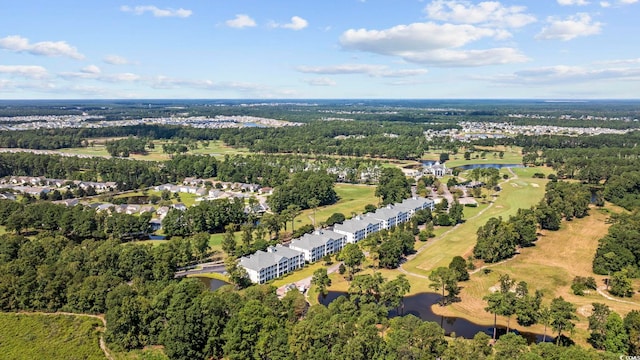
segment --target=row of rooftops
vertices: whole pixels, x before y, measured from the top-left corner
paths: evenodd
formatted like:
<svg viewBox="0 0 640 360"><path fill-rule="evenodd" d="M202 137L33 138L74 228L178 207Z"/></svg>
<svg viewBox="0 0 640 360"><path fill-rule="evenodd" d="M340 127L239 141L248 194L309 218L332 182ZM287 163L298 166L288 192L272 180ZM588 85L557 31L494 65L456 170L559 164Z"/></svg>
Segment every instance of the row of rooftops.
<svg viewBox="0 0 640 360"><path fill-rule="evenodd" d="M342 232L355 233L359 231L365 230L371 225L393 218L397 218L403 214L409 214L406 216L411 216L417 210L424 208L425 202L429 208L433 207L434 202L430 199L419 197L414 197L403 200L403 202L377 209L375 212L364 215L365 216L359 215L352 219L348 220L341 224L334 225L334 230Z"/></svg>
<svg viewBox="0 0 640 360"><path fill-rule="evenodd" d="M293 240L290 246L311 251L315 248L325 245L330 241L340 240L340 247L344 246L344 242L345 235L336 231L355 233L366 229L369 225L375 224L406 213L406 217L401 221L405 221L409 218L418 210L426 207L433 208L434 200L421 197L414 197L404 200L403 202L378 209L373 213L369 213L364 217L360 215L341 224L334 225L334 231L330 230L322 229ZM274 247L270 247L265 251L259 251L253 254L240 258L239 265L245 268L258 272L263 269L276 265L281 261L283 257L291 258L304 255L299 251L279 244Z"/></svg>

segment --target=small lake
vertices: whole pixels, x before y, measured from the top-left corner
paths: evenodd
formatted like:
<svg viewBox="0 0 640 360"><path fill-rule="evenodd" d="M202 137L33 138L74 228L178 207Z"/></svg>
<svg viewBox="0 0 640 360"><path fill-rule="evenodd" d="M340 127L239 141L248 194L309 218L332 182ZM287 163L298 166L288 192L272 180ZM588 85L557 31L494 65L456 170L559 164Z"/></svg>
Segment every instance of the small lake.
<svg viewBox="0 0 640 360"><path fill-rule="evenodd" d="M207 286L209 290L213 291L216 290L225 285L230 285L230 284L224 281L218 279L203 277L193 277L198 279L202 282Z"/></svg>
<svg viewBox="0 0 640 360"><path fill-rule="evenodd" d="M504 168L521 168L525 166L522 164L507 164L485 163L477 163L475 164L469 164L457 166L453 167L453 168L461 170L461 171L470 170L477 168L495 168L499 169ZM422 160L421 163L424 166L432 166L437 162L434 160Z"/></svg>
<svg viewBox="0 0 640 360"><path fill-rule="evenodd" d="M467 165L456 166L455 168L461 170L461 171L470 170L478 168L495 168L499 169L506 168L522 168L525 166L521 164L469 164Z"/></svg>
<svg viewBox="0 0 640 360"><path fill-rule="evenodd" d="M438 303L441 298L440 294L432 293L421 293L404 297L404 310L403 314L399 314L394 310L390 311L389 317L394 317L400 315L406 315L411 314L425 321L430 321L438 323L445 331L446 336L454 333L459 336L469 339L473 338L478 332L483 332L491 336L493 335L493 326L477 324L465 319L456 317L447 317L434 314L431 308L432 305ZM320 303L326 306L340 296L346 296L347 294L343 292L330 291L325 298L321 294L318 299ZM543 335L539 334L524 332L518 332L530 343L542 342ZM497 332L499 336L506 333L506 328L499 326ZM549 331L546 338L547 342L554 341ZM514 315L511 320L512 325L517 323Z"/></svg>

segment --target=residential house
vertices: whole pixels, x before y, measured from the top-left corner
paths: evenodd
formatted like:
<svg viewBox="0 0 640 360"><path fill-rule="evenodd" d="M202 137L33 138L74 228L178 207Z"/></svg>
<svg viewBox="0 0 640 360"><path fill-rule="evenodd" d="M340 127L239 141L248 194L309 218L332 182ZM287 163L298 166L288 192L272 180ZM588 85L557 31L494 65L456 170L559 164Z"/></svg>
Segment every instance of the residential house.
<svg viewBox="0 0 640 360"><path fill-rule="evenodd" d="M145 206L141 206L139 210L139 213L142 214L146 212L152 213L155 211L155 207L151 205L143 205Z"/></svg>

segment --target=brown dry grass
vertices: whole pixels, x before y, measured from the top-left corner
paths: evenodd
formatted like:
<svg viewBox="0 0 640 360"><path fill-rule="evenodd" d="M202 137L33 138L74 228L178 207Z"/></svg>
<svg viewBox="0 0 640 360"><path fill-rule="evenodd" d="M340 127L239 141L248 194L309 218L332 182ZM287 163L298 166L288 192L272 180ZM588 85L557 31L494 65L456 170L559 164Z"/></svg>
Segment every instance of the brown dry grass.
<svg viewBox="0 0 640 360"><path fill-rule="evenodd" d="M586 344L588 322L586 318L593 302L599 302L607 305L613 310L624 316L629 310L640 308L640 295L636 294L633 298L620 300L634 302L635 305L607 299L594 292L585 296L575 296L570 289L572 279L576 276L593 276L599 285L603 284L604 276L595 275L591 268L592 260L598 245L598 240L606 234L609 225L605 221L608 215L598 210L591 210L591 215L585 218L563 223L562 230L555 232L544 232L534 247L522 249L517 257L500 264L490 265L491 273L487 274L479 271L472 275L470 281L462 284L463 288L461 295L462 301L445 308L433 306L434 312L443 315L464 317L477 323L492 324L493 316L483 310L487 303L482 298L489 293L489 288L497 284L500 274L507 274L513 279L527 282L531 292L541 289L544 293L544 301L548 303L554 298L560 296L578 307L579 318L574 338L578 343ZM525 331L543 332L540 325L528 329L524 328L518 329ZM506 319L499 319L499 323L506 325ZM512 327L515 323L515 317L511 322Z"/></svg>

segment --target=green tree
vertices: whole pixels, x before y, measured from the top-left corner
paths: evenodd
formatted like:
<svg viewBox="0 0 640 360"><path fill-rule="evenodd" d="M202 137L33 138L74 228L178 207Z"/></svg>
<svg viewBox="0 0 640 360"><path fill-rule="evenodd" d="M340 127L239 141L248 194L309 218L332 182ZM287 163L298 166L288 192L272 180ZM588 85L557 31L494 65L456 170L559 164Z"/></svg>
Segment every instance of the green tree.
<svg viewBox="0 0 640 360"><path fill-rule="evenodd" d="M411 196L411 185L402 171L398 168L388 168L383 168L378 181L378 185L376 188L375 195L381 199L383 205L397 203Z"/></svg>
<svg viewBox="0 0 640 360"><path fill-rule="evenodd" d="M464 207L456 200L454 200L449 210L449 216L453 224L458 224L462 222L464 218L464 212L463 214Z"/></svg>
<svg viewBox="0 0 640 360"><path fill-rule="evenodd" d="M617 354L622 353L624 354L629 348L629 339L627 331L625 329L623 321L619 314L612 312L608 315L605 327L605 334L604 349L609 352Z"/></svg>
<svg viewBox="0 0 640 360"><path fill-rule="evenodd" d="M327 219L326 223L328 226L332 226L337 223L341 223L345 221L346 218L345 218L344 214L340 213L334 213Z"/></svg>
<svg viewBox="0 0 640 360"><path fill-rule="evenodd" d="M400 274L396 279L383 283L380 290L381 291L380 302L386 306L392 308L397 308L401 306L404 308L404 304L403 300L405 295L410 291L411 286L408 280L404 274Z"/></svg>
<svg viewBox="0 0 640 360"><path fill-rule="evenodd" d="M624 321L624 325L628 335L629 339L629 343L628 354L634 356L640 356L640 311L636 310L632 310L625 316Z"/></svg>
<svg viewBox="0 0 640 360"><path fill-rule="evenodd" d="M386 341L391 353L397 356L388 358L393 359L434 359L438 358L444 353L447 348L447 342L444 336L444 331L440 326L433 322L425 322L421 320L413 315L409 315L401 317L395 317L391 319Z"/></svg>
<svg viewBox="0 0 640 360"><path fill-rule="evenodd" d="M573 331L575 324L572 322L578 318L575 314L576 309L574 305L566 301L561 297L553 299L550 306L551 316L552 319L551 324L553 330L559 334L556 340L556 344L559 344L561 337L563 331Z"/></svg>
<svg viewBox="0 0 640 360"><path fill-rule="evenodd" d="M450 301L454 300L459 293L459 288L457 284L457 273L452 269L445 267L439 267L432 271L429 276L430 283L429 286L436 291L441 291L442 295L441 306L447 305Z"/></svg>
<svg viewBox="0 0 640 360"><path fill-rule="evenodd" d="M232 257L236 256L237 246L237 241L235 237L235 225L230 223L226 228L221 244L223 250L227 255Z"/></svg>
<svg viewBox="0 0 640 360"><path fill-rule="evenodd" d="M344 265L348 268L349 272L349 278L352 278L357 268L361 265L365 258L364 254L360 248L356 244L350 243L343 248L338 255L337 260L343 261Z"/></svg>
<svg viewBox="0 0 640 360"><path fill-rule="evenodd" d="M614 273L609 280L609 291L612 295L620 297L631 297L635 292L633 289L631 281L628 277L628 273L626 269Z"/></svg>
<svg viewBox="0 0 640 360"><path fill-rule="evenodd" d="M507 360L516 359L521 359L528 352L527 341L522 337L513 333L507 333L498 339L494 346L495 354L495 359L503 359Z"/></svg>
<svg viewBox="0 0 640 360"><path fill-rule="evenodd" d="M607 328L606 327L607 321L611 311L607 305L600 303L593 303L592 314L588 318L589 322L589 326L588 328L591 332L588 341L594 348L599 349L604 349L604 343L606 339Z"/></svg>
<svg viewBox="0 0 640 360"><path fill-rule="evenodd" d="M331 286L331 280L328 275L326 268L320 268L315 271L314 272L312 277L311 284L316 286L318 292L324 296L326 296L328 292L327 287Z"/></svg>
<svg viewBox="0 0 640 360"><path fill-rule="evenodd" d="M465 281L469 280L469 273L467 269L467 264L463 257L459 256L455 256L449 264L449 268L455 271L456 275L457 281Z"/></svg>
<svg viewBox="0 0 640 360"><path fill-rule="evenodd" d="M313 224L314 228L317 227L316 219L316 215L317 209L321 201L316 198L311 198L308 202L309 207L313 210Z"/></svg>
<svg viewBox="0 0 640 360"><path fill-rule="evenodd" d="M230 281L234 284L239 288L243 288L249 285L250 281L247 273L245 269L238 265L237 259L232 256L228 256L225 260L225 269L228 275Z"/></svg>

